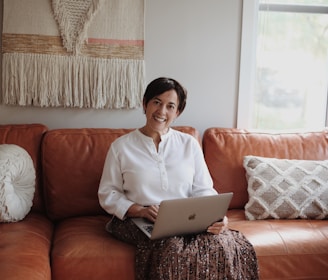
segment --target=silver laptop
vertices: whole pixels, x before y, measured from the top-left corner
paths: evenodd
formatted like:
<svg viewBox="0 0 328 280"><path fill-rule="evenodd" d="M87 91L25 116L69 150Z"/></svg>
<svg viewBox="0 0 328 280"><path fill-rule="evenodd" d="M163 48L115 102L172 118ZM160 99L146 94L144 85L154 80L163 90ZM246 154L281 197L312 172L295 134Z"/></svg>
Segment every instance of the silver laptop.
<svg viewBox="0 0 328 280"><path fill-rule="evenodd" d="M187 198L161 201L158 214L155 224L143 218L132 218L133 222L151 239L156 239L178 235L183 235L204 232L212 224L217 221L221 221L225 216L233 195L233 193L222 193L222 194L200 197Z"/></svg>

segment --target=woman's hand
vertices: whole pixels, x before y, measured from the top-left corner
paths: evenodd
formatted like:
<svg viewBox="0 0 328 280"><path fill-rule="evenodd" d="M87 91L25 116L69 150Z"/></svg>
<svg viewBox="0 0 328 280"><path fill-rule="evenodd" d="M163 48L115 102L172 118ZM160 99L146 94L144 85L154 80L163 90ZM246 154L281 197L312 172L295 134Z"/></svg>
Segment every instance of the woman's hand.
<svg viewBox="0 0 328 280"><path fill-rule="evenodd" d="M141 211L141 217L145 218L151 221L151 222L155 222L158 213L159 207L158 205L150 205L152 206L144 207Z"/></svg>
<svg viewBox="0 0 328 280"><path fill-rule="evenodd" d="M227 228L228 222L228 218L226 216L222 219L224 220L220 222L215 222L215 223L208 227L207 232L214 234L218 234L223 230Z"/></svg>
<svg viewBox="0 0 328 280"><path fill-rule="evenodd" d="M129 217L141 217L150 220L151 222L155 222L158 213L159 207L158 205L154 205L148 206L147 207L136 204L134 204L128 209L128 213L127 213Z"/></svg>

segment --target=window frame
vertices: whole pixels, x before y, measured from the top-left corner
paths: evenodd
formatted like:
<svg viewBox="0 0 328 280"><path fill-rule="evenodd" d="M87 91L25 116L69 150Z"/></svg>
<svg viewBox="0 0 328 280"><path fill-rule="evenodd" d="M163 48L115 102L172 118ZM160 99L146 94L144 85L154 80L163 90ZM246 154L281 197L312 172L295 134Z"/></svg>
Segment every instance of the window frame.
<svg viewBox="0 0 328 280"><path fill-rule="evenodd" d="M237 128L251 128L251 117L253 106L253 97L252 93L254 89L254 82L256 70L256 46L257 32L258 12L259 10L266 11L266 10L283 12L317 13L328 14L328 7L319 5L287 4L259 4L259 0L243 0L242 11L241 41L240 52L239 86L238 92L237 123ZM328 127L328 98L327 98L326 111L325 126ZM328 84L327 86L327 95L328 97Z"/></svg>

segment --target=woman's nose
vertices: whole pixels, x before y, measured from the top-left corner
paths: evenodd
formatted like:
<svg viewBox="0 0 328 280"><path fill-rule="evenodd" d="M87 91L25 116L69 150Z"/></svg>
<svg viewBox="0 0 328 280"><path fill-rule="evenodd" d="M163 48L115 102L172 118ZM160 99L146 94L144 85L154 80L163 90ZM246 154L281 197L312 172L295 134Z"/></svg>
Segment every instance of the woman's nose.
<svg viewBox="0 0 328 280"><path fill-rule="evenodd" d="M163 105L162 104L159 108L159 112L164 113L165 113L166 109L167 108Z"/></svg>

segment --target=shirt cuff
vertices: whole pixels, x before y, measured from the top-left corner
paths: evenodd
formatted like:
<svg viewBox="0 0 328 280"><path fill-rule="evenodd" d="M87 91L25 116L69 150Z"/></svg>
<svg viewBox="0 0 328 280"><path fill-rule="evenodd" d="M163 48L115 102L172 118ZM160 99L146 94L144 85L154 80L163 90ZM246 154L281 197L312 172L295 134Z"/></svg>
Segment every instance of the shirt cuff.
<svg viewBox="0 0 328 280"><path fill-rule="evenodd" d="M117 209L115 213L115 216L122 220L126 219L127 216L126 215L128 210L134 203L134 202L127 200L123 200L118 203L119 207Z"/></svg>

